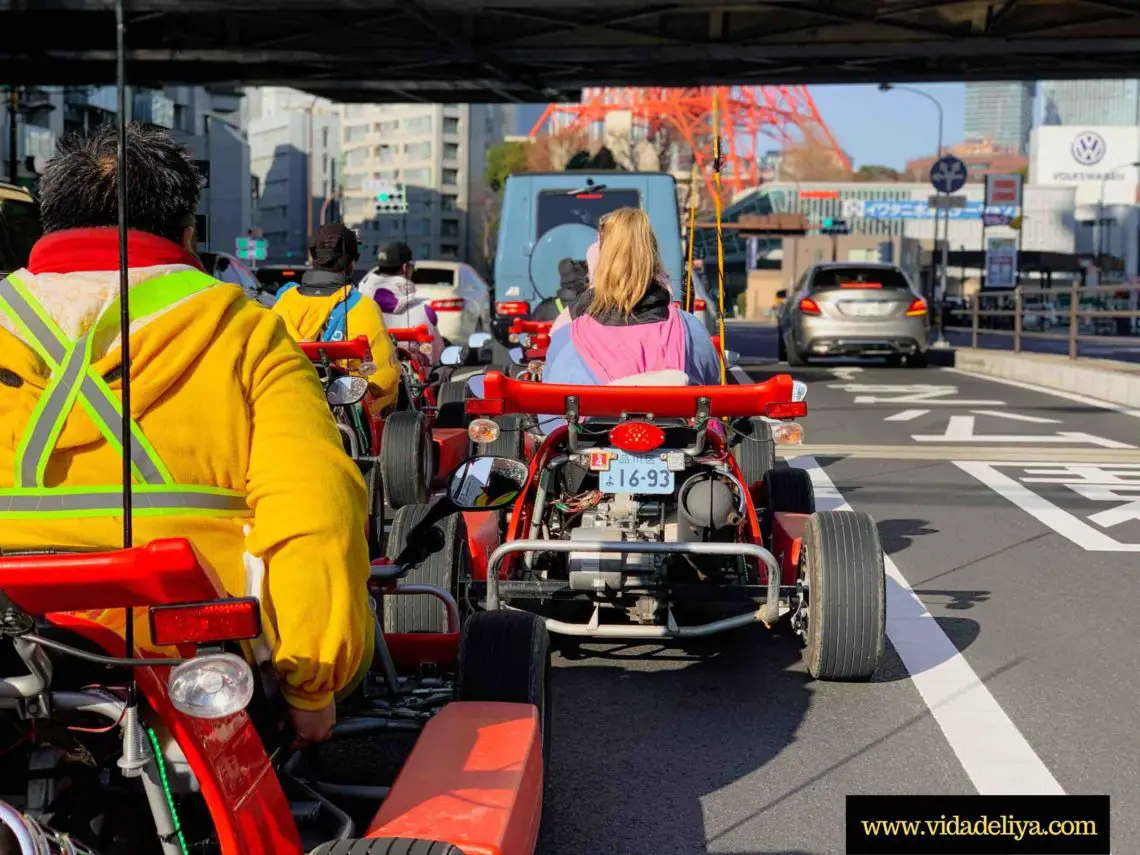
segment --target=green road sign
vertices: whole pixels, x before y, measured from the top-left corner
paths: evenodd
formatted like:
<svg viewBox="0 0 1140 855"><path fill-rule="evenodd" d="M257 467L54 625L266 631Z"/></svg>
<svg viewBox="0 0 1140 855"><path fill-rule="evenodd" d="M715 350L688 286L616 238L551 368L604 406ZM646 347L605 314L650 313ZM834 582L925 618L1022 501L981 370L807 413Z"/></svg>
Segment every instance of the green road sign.
<svg viewBox="0 0 1140 855"><path fill-rule="evenodd" d="M268 240L264 238L240 237L236 239L236 254L240 259L262 261L267 259Z"/></svg>

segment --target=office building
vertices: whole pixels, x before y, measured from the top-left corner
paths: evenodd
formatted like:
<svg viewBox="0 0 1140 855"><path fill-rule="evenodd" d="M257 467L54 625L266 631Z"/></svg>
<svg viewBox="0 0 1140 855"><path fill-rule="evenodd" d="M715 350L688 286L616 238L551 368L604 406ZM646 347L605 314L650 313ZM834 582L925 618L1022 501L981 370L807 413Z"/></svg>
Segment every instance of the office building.
<svg viewBox="0 0 1140 855"><path fill-rule="evenodd" d="M1132 79L1048 81L1041 83L1044 98L1043 125L1135 126L1140 124L1140 80Z"/></svg>
<svg viewBox="0 0 1140 855"><path fill-rule="evenodd" d="M1032 126L1035 83L1012 81L1008 82L970 82L966 84L965 115L965 134L968 139L983 139L1002 149L1011 149L1022 155L1027 153L1030 130Z"/></svg>
<svg viewBox="0 0 1140 855"><path fill-rule="evenodd" d="M504 139L510 129L511 109L505 105L454 104L354 104L341 106L342 187L345 223L358 230L361 240L362 266L371 264L380 245L391 240L404 240L418 259L453 259L467 262L483 272L494 250L485 239L491 215L490 193L483 179L487 149ZM408 214L376 214L376 195L384 185L394 188L397 183L404 183L409 206Z"/></svg>
<svg viewBox="0 0 1140 855"><path fill-rule="evenodd" d="M128 88L129 119L167 127L179 141L190 148L208 182L202 194L197 214L198 248L232 251L236 237L246 235L250 227L251 203L248 143L236 120L242 96L231 87L218 85L205 87ZM18 180L32 187L45 161L53 156L58 140L66 134L90 129L117 118L118 104L116 88L108 86L76 87L20 87L17 120L17 152ZM8 180L8 112L0 109L0 158L3 180Z"/></svg>
<svg viewBox="0 0 1140 855"><path fill-rule="evenodd" d="M335 222L341 218L337 197L340 132L338 108L328 101L296 90L279 86L247 90L242 119L250 137L251 169L256 188L254 223L268 243L266 264L298 264L306 259L309 236L324 222Z"/></svg>

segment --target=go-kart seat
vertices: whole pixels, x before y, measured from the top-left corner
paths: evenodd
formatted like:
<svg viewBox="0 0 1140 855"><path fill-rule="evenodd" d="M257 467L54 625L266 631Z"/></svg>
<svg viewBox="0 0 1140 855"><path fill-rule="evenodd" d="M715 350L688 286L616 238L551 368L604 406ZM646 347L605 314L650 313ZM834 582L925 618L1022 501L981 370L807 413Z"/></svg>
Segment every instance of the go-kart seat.
<svg viewBox="0 0 1140 855"><path fill-rule="evenodd" d="M541 727L536 707L526 704L482 702L453 702L429 720L366 834L365 839L402 838L451 843L470 855L531 855L536 845L542 807L544 770Z"/></svg>

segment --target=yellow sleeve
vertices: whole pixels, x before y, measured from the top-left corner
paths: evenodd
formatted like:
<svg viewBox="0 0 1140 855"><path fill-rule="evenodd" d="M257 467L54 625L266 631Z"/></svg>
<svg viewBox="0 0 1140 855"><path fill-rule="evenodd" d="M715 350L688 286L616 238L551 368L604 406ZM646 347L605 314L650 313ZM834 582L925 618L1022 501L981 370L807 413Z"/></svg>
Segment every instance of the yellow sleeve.
<svg viewBox="0 0 1140 855"><path fill-rule="evenodd" d="M382 409L394 404L397 400L400 371L395 346L386 328L383 317L378 305L372 300L364 299L353 311L354 318L349 322L354 324L359 313L361 325L354 328L366 330L373 361L377 368L376 373L368 378L374 393L378 399L378 407Z"/></svg>
<svg viewBox="0 0 1140 855"><path fill-rule="evenodd" d="M248 343L243 374L246 379L252 423L247 488L255 519L246 549L266 561L267 612L275 627L274 663L283 680L283 692L291 706L308 710L320 709L352 681L368 650L370 613L367 597L369 557L365 533L367 491L357 466L346 454L312 365L289 337L281 320L266 312Z"/></svg>

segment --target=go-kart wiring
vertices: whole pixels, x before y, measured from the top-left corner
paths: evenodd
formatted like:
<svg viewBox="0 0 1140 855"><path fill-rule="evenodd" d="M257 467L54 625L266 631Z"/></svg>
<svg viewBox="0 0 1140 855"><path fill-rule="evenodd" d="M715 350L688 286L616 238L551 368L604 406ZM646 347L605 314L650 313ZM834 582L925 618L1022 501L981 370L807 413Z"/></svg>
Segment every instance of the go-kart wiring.
<svg viewBox="0 0 1140 855"><path fill-rule="evenodd" d="M177 839L182 855L189 855L189 850L182 830L180 821L169 784L164 756L158 739L153 729L148 726L145 730L151 745L164 795L171 813L174 835Z"/></svg>
<svg viewBox="0 0 1140 855"><path fill-rule="evenodd" d="M551 505L565 515L577 515L597 505L603 499L603 493L595 490L575 495L564 500L554 500Z"/></svg>

